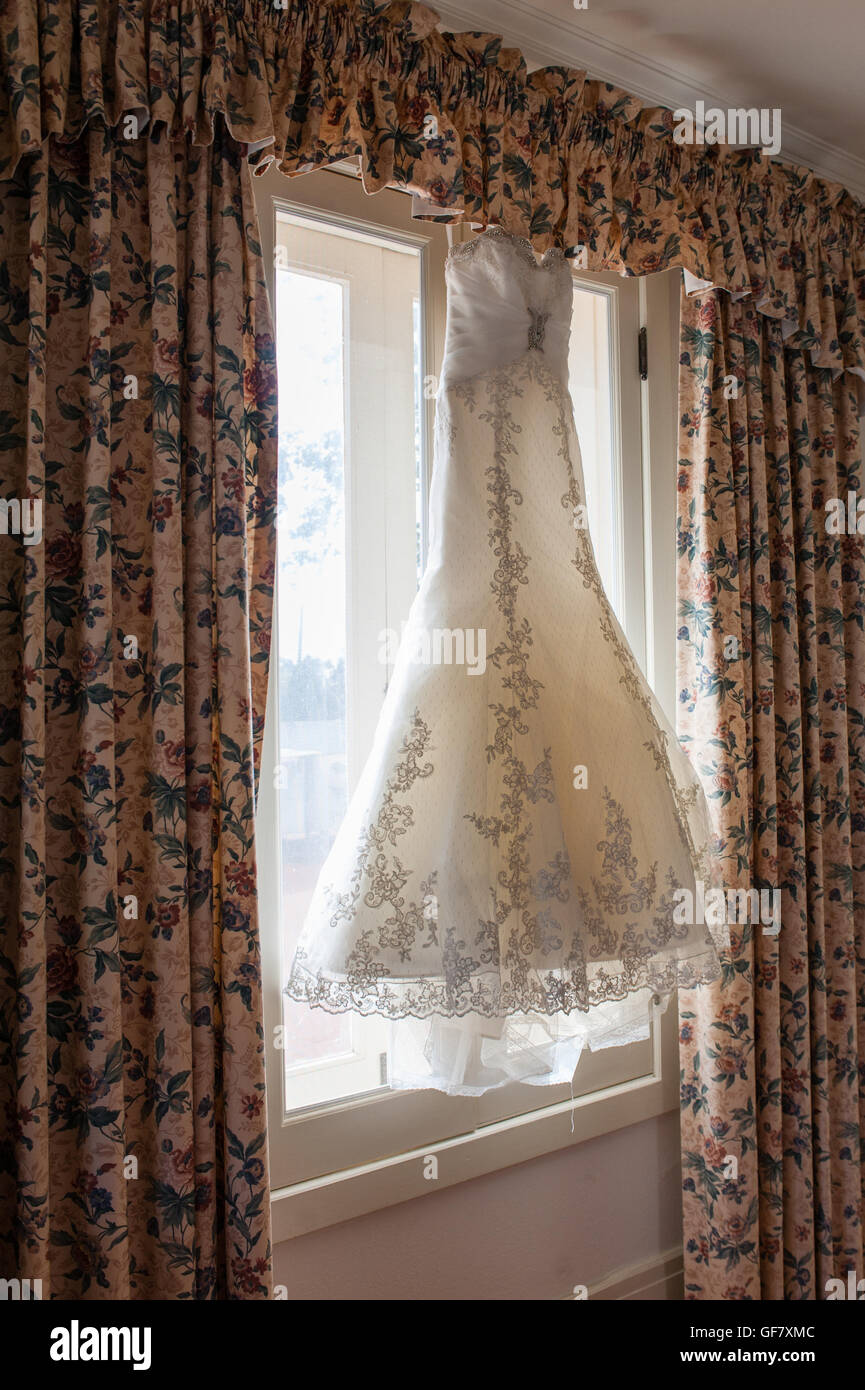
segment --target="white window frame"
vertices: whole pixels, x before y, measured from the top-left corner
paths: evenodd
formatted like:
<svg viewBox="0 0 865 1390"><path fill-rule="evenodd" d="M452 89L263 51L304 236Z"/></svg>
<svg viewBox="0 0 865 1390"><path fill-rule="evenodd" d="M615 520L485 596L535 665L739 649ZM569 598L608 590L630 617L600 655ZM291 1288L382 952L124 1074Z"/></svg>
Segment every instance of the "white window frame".
<svg viewBox="0 0 865 1390"><path fill-rule="evenodd" d="M475 1100L430 1092L378 1092L284 1116L282 1054L272 1043L281 1018L282 944L274 892L265 866L277 863L276 800L271 772L278 758L276 662L272 660L257 821L272 1207L274 1240L281 1241L634 1124L677 1108L679 1076L675 1000L663 1016L656 1010L650 1041L614 1052L585 1053L578 1069L572 1098L568 1088L507 1087ZM678 290L672 274L635 282L575 270L575 278L613 299L611 351L617 388L626 362L635 370L639 326L648 326L651 364L648 380L615 404L615 448L623 494L642 504L622 509L622 594L629 639L670 718L674 709L676 402ZM274 170L256 180L262 244L272 303L276 208L313 211L325 222L396 233L421 249L424 376L439 369L443 347L442 226L411 221L405 194L389 190L368 199L354 177L325 170L290 181ZM427 494L434 402L426 402L424 489ZM429 1182L427 1159L438 1158L437 1181Z"/></svg>
<svg viewBox="0 0 865 1390"><path fill-rule="evenodd" d="M634 356L640 328L640 299L638 282L609 272L596 272L574 269L572 273L576 285L608 300L610 304L610 346L613 414L612 445L614 476L615 520L618 530L618 588L621 595L621 620L633 652L642 668L646 669L646 593L643 581L644 565L644 516L642 438L643 401ZM638 499L638 505L624 506L625 498Z"/></svg>

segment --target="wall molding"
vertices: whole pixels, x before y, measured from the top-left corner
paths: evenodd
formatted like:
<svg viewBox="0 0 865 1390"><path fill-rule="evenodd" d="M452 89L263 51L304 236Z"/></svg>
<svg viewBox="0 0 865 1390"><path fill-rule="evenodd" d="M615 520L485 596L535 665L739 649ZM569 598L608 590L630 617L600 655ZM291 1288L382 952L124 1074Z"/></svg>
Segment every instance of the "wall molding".
<svg viewBox="0 0 865 1390"><path fill-rule="evenodd" d="M442 5L435 0L432 6L440 17L442 29L459 31L474 30L502 34L507 44L521 48L529 67L566 65L587 70L591 76L618 86L650 104L693 110L697 100L725 109L741 105L677 70L629 48L592 34L577 10L573 25L538 9L526 0L447 0ZM812 169L819 177L843 184L853 194L865 200L865 161L783 120L781 160Z"/></svg>
<svg viewBox="0 0 865 1390"><path fill-rule="evenodd" d="M555 1152L678 1109L678 1040L674 1029L655 1029L653 1073L482 1126L472 1131L392 1156L271 1190L271 1213L274 1245L315 1231ZM433 1156L441 1166L433 1183L427 1175L426 1163Z"/></svg>
<svg viewBox="0 0 865 1390"><path fill-rule="evenodd" d="M588 1288L589 1300L612 1301L682 1301L684 1294L684 1275L682 1247L676 1247L658 1255L618 1269ZM572 1294L567 1301L576 1301Z"/></svg>

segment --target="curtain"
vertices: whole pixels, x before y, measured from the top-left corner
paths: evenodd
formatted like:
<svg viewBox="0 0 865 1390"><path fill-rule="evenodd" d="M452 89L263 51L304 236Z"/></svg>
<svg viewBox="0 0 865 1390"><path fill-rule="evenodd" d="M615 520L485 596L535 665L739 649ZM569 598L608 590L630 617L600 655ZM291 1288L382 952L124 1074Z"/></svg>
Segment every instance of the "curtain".
<svg viewBox="0 0 865 1390"><path fill-rule="evenodd" d="M270 1292L269 1217L253 822L255 775L265 704L273 572L276 440L274 351L245 150L218 124L207 146L170 139L159 127L112 129L95 116L74 139L50 138L29 149L0 187L0 497L41 503L43 536L0 535L0 1241L2 1275L43 1279L43 1298L256 1298Z"/></svg>
<svg viewBox="0 0 865 1390"><path fill-rule="evenodd" d="M680 998L687 1297L724 1299L815 1299L826 1297L826 1281L862 1269L862 1136L865 1117L865 799L865 575L861 536L831 533L825 502L862 494L861 444L857 379L815 367L803 347L787 348L782 324L759 313L753 304L713 293L683 300L680 384L681 418L678 515L680 732L710 796L729 887L782 887L781 927L777 935L747 924L733 929L734 949L722 986Z"/></svg>
<svg viewBox="0 0 865 1390"><path fill-rule="evenodd" d="M426 204L426 215L483 225L492 221L531 239L538 250L582 248L587 267L641 275L679 265L718 288L753 299L759 310L799 333L816 365L865 374L865 207L840 186L754 151L676 143L673 114L565 65L528 72L522 54L491 33L439 33L435 11L413 0L284 0L284 9L267 0L45 0L38 10L27 0L8 0L0 10L0 178L51 135L71 138L96 118L115 128L126 113L142 112L171 135L206 145L221 126L247 145L254 169L274 161L289 176L357 155L368 193L392 184L414 191Z"/></svg>

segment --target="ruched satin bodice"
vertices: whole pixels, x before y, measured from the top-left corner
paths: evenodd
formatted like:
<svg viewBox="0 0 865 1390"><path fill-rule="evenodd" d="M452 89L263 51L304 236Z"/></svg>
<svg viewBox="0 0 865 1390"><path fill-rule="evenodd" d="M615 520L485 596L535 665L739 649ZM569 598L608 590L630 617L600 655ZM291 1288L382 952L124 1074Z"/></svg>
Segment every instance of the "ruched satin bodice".
<svg viewBox="0 0 865 1390"><path fill-rule="evenodd" d="M452 249L447 260L447 325L442 377L443 388L516 361L529 350L542 354L546 366L560 381L567 383L573 284L570 268L563 254L554 248L537 261L529 241L492 226L473 240Z"/></svg>

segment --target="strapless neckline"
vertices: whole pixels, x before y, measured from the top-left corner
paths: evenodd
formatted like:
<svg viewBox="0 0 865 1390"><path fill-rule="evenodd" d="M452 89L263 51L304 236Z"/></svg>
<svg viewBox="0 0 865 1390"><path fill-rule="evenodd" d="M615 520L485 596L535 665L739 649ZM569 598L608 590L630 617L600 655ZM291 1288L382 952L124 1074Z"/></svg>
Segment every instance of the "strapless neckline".
<svg viewBox="0 0 865 1390"><path fill-rule="evenodd" d="M526 264L537 270L541 270L565 261L565 254L559 247L548 248L538 260L531 242L528 238L511 232L496 223L487 227L470 241L456 245L449 250L447 257L448 262L467 258L475 253L478 247L486 241L501 241L506 244L510 244Z"/></svg>

